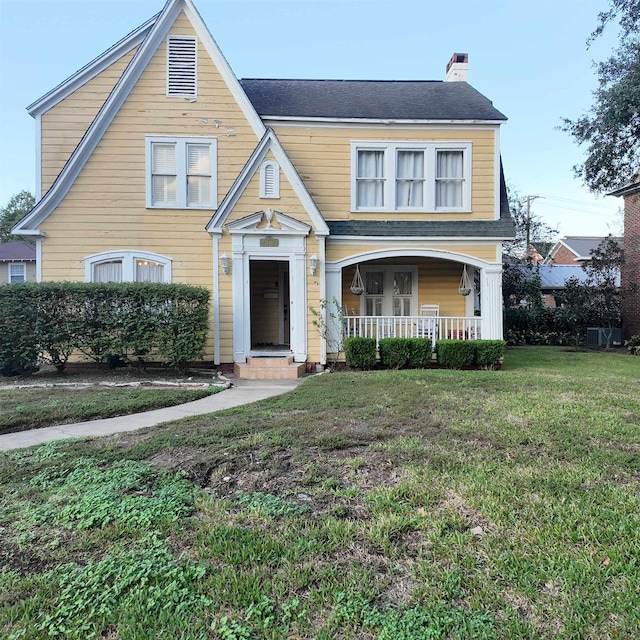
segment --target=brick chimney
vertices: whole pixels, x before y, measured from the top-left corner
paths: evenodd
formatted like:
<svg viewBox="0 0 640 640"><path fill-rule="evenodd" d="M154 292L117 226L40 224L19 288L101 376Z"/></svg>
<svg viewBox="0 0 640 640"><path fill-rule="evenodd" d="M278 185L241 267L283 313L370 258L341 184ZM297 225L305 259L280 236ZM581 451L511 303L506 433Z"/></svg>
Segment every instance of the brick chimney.
<svg viewBox="0 0 640 640"><path fill-rule="evenodd" d="M461 81L468 82L468 53L454 53L451 58L446 67L446 74L445 81L449 82Z"/></svg>

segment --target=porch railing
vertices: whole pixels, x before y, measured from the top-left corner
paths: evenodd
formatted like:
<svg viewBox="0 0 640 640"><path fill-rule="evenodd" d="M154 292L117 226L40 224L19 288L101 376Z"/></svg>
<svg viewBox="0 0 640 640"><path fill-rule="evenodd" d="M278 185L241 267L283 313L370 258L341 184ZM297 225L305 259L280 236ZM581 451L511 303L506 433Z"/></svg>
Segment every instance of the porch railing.
<svg viewBox="0 0 640 640"><path fill-rule="evenodd" d="M418 337L431 339L434 344L437 339L454 339L469 340L481 338L482 317L453 317L439 316L435 317L415 316L344 316L344 338L356 336L375 338L377 347L380 339L392 337L407 338L414 338Z"/></svg>

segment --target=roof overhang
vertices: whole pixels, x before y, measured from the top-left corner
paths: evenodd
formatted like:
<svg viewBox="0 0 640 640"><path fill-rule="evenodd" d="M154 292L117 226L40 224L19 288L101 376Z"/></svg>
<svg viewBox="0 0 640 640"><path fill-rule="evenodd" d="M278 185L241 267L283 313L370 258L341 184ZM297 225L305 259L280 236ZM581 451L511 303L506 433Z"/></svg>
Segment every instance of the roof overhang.
<svg viewBox="0 0 640 640"><path fill-rule="evenodd" d="M640 182L633 182L621 188L606 194L608 196L622 196L624 197L638 193L640 193Z"/></svg>

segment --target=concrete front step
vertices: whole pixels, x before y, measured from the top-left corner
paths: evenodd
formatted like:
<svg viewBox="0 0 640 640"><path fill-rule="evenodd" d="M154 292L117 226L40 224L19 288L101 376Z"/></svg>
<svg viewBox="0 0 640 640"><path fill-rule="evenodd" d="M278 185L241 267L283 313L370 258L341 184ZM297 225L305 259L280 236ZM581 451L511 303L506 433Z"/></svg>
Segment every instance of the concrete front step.
<svg viewBox="0 0 640 640"><path fill-rule="evenodd" d="M249 357L247 363L236 363L234 366L234 372L237 377L243 379L296 379L302 377L306 371L306 363L293 363L293 357Z"/></svg>

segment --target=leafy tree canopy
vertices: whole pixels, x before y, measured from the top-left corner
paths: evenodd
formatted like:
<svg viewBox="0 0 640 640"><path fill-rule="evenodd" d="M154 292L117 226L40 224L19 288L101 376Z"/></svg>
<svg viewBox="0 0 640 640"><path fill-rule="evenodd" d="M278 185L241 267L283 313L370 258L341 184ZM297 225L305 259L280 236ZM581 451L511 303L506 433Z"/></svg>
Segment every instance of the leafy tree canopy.
<svg viewBox="0 0 640 640"><path fill-rule="evenodd" d="M620 27L619 44L608 59L595 65L599 85L594 94L594 103L588 111L576 120L565 118L561 128L572 136L579 145L586 144L586 160L573 168L577 174L592 191L600 193L619 188L637 179L640 174L640 0L609 0L610 10L599 14L597 26L587 41L588 45L601 34L610 23L617 21Z"/></svg>
<svg viewBox="0 0 640 640"><path fill-rule="evenodd" d="M28 213L31 211L35 204L35 198L29 191L23 190L11 197L6 206L0 209L0 242L7 242L20 239L18 237L11 234L12 227Z"/></svg>

